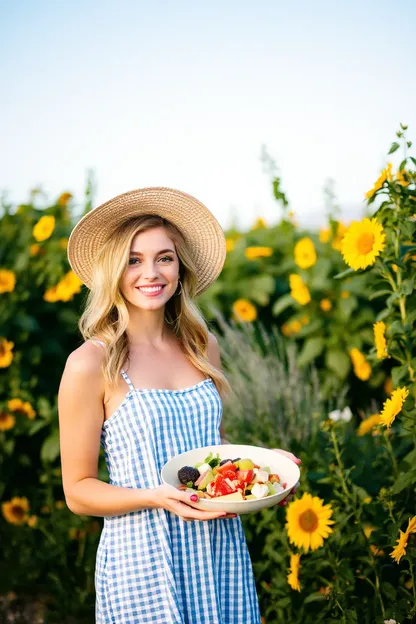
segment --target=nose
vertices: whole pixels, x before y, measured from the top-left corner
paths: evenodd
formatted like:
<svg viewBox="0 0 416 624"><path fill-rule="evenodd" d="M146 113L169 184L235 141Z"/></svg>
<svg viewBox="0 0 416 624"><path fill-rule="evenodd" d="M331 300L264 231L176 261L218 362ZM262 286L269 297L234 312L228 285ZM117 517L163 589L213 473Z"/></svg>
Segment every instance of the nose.
<svg viewBox="0 0 416 624"><path fill-rule="evenodd" d="M142 265L142 275L144 279L151 281L158 277L158 271L157 267L153 262L149 262Z"/></svg>

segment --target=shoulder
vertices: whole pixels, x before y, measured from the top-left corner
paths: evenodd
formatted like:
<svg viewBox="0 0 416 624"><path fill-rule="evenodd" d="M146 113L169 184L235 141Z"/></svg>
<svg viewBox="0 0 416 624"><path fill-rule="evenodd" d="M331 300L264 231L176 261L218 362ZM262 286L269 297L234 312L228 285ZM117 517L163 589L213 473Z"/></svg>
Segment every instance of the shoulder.
<svg viewBox="0 0 416 624"><path fill-rule="evenodd" d="M221 368L221 362L220 351L217 338L212 332L208 331L208 358L211 364L218 368Z"/></svg>
<svg viewBox="0 0 416 624"><path fill-rule="evenodd" d="M103 346L95 342L88 340L72 352L71 352L66 361L65 369L65 373L71 375L85 375L99 379L101 376L101 365L104 360L105 354L105 350Z"/></svg>

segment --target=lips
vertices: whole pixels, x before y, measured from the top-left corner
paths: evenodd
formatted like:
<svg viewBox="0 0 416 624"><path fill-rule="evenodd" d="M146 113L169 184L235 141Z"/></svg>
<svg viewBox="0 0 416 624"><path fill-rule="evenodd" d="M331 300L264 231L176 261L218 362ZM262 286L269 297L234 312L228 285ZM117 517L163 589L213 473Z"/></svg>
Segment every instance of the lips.
<svg viewBox="0 0 416 624"><path fill-rule="evenodd" d="M160 294L165 286L166 285L160 285L156 286L138 287L135 288L138 290L143 294L146 296L156 296ZM149 288L152 290L145 291L144 288Z"/></svg>

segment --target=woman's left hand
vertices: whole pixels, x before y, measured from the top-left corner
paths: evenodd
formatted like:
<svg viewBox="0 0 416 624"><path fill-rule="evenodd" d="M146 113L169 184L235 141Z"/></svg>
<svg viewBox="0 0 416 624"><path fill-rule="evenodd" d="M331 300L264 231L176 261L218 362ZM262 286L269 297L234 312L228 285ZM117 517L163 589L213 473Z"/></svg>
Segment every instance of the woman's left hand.
<svg viewBox="0 0 416 624"><path fill-rule="evenodd" d="M292 453L284 450L276 448L272 450L281 454L287 457L298 465L301 465L301 460ZM297 483L284 500L277 504L282 507L287 505L293 498L295 493L299 486L299 481Z"/></svg>

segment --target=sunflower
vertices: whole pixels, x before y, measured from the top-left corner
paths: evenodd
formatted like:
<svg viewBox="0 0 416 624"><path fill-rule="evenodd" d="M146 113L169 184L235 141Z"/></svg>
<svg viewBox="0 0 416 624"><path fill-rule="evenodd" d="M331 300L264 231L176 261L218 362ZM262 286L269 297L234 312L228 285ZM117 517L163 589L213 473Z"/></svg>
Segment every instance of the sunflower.
<svg viewBox="0 0 416 624"><path fill-rule="evenodd" d="M410 181L409 180L409 176L407 172L403 169L403 170L398 169L396 176L396 182L402 186L408 186Z"/></svg>
<svg viewBox="0 0 416 624"><path fill-rule="evenodd" d="M290 587L294 590L300 592L299 572L300 568L300 554L290 554L290 569L289 573L287 577L287 581Z"/></svg>
<svg viewBox="0 0 416 624"><path fill-rule="evenodd" d="M346 233L348 229L343 223L339 222L337 224L337 230L333 241L332 242L332 246L335 250L340 251L341 251L342 242L345 234Z"/></svg>
<svg viewBox="0 0 416 624"><path fill-rule="evenodd" d="M12 350L14 346L14 343L4 338L0 338L0 368L4 368L9 367L13 359L13 355Z"/></svg>
<svg viewBox="0 0 416 624"><path fill-rule="evenodd" d="M267 228L267 224L264 218L257 218L254 224L250 230L263 229Z"/></svg>
<svg viewBox="0 0 416 624"><path fill-rule="evenodd" d="M11 411L20 413L26 416L29 420L33 420L36 416L36 412L33 408L29 402L24 402L19 398L15 398L8 401L8 409Z"/></svg>
<svg viewBox="0 0 416 624"><path fill-rule="evenodd" d="M304 237L297 242L295 246L294 251L295 262L299 267L303 269L307 269L311 267L316 264L317 257L314 245L312 241L309 237Z"/></svg>
<svg viewBox="0 0 416 624"><path fill-rule="evenodd" d="M350 355L353 365L354 370L354 374L360 379L364 381L368 380L371 374L371 368L365 357L357 348L350 349Z"/></svg>
<svg viewBox="0 0 416 624"><path fill-rule="evenodd" d="M289 280L291 292L291 296L301 305L305 305L311 301L311 297L308 289L306 285L300 276L296 274L289 274Z"/></svg>
<svg viewBox="0 0 416 624"><path fill-rule="evenodd" d="M399 563L401 558L406 554L406 550L408 542L409 535L416 532L416 516L409 519L408 526L405 532L399 531L399 536L396 547L394 549L390 554L391 558L397 562L395 563Z"/></svg>
<svg viewBox="0 0 416 624"><path fill-rule="evenodd" d="M301 329L302 328L302 324L300 320L295 319L295 320L288 322L283 324L281 328L282 333L286 336L289 336L297 334Z"/></svg>
<svg viewBox="0 0 416 624"><path fill-rule="evenodd" d="M17 525L21 525L27 522L28 517L29 503L28 499L24 497L13 497L11 501L8 501L2 504L2 512L4 517L9 523Z"/></svg>
<svg viewBox="0 0 416 624"><path fill-rule="evenodd" d="M366 193L365 192L365 197L368 199L372 198L375 193L382 188L386 181L392 181L392 164L388 162L387 168L383 169L379 177L376 181L372 189Z"/></svg>
<svg viewBox="0 0 416 624"><path fill-rule="evenodd" d="M287 521L286 526L290 542L299 548L303 548L306 553L309 549L315 550L322 546L324 540L333 530L329 525L334 524L334 521L330 520L332 513L332 509L330 505L323 505L323 500L308 493L304 493L303 497L289 504L287 510Z"/></svg>
<svg viewBox="0 0 416 624"><path fill-rule="evenodd" d="M359 222L353 221L347 231L342 241L341 252L346 263L355 270L363 269L374 264L376 257L384 250L386 237L381 224L374 218L366 218Z"/></svg>
<svg viewBox="0 0 416 624"><path fill-rule="evenodd" d="M38 255L41 249L41 246L37 243L35 243L29 246L29 252L31 256L35 256Z"/></svg>
<svg viewBox="0 0 416 624"><path fill-rule="evenodd" d="M10 270L6 269L0 269L0 293L11 292L15 289L16 277L14 272Z"/></svg>
<svg viewBox="0 0 416 624"><path fill-rule="evenodd" d="M362 421L359 426L357 431L357 435L361 437L365 435L371 431L376 426L381 423L381 417L378 413L370 416Z"/></svg>
<svg viewBox="0 0 416 624"><path fill-rule="evenodd" d="M410 391L404 387L402 388L398 388L392 392L391 397L385 401L381 415L381 424L389 428L401 410L406 399Z"/></svg>
<svg viewBox="0 0 416 624"><path fill-rule="evenodd" d="M226 252L228 253L234 250L235 246L235 240L227 237L226 240Z"/></svg>
<svg viewBox="0 0 416 624"><path fill-rule="evenodd" d="M244 252L247 259L251 260L255 260L264 257L270 257L273 253L273 249L270 247L259 246L255 247L253 246L251 247L247 247Z"/></svg>
<svg viewBox="0 0 416 624"><path fill-rule="evenodd" d="M38 517L35 515L30 515L27 521L28 526L32 528L34 528L37 526L38 522Z"/></svg>
<svg viewBox="0 0 416 624"><path fill-rule="evenodd" d="M373 325L374 335L375 344L377 352L377 358L381 359L388 358L387 345L385 337L386 326L383 321L378 321Z"/></svg>
<svg viewBox="0 0 416 624"><path fill-rule="evenodd" d="M71 193L67 192L65 192L61 194L57 201L57 205L65 207L68 203L71 198L73 197Z"/></svg>
<svg viewBox="0 0 416 624"><path fill-rule="evenodd" d="M55 217L52 215L46 215L40 218L40 219L35 225L32 232L34 237L37 242L43 241L49 238L53 232L55 227Z"/></svg>
<svg viewBox="0 0 416 624"><path fill-rule="evenodd" d="M321 228L319 232L319 238L320 242L325 243L326 243L329 241L331 232L330 229L331 228Z"/></svg>
<svg viewBox="0 0 416 624"><path fill-rule="evenodd" d="M239 299L232 305L233 312L238 321L243 322L251 322L255 320L257 316L257 311L255 307L249 300L245 299Z"/></svg>
<svg viewBox="0 0 416 624"><path fill-rule="evenodd" d="M15 417L12 415L2 411L0 411L0 431L5 431L9 430L13 428L15 424Z"/></svg>
<svg viewBox="0 0 416 624"><path fill-rule="evenodd" d="M325 298L320 301L320 308L325 312L331 310L332 306L332 304L330 300L326 298Z"/></svg>

